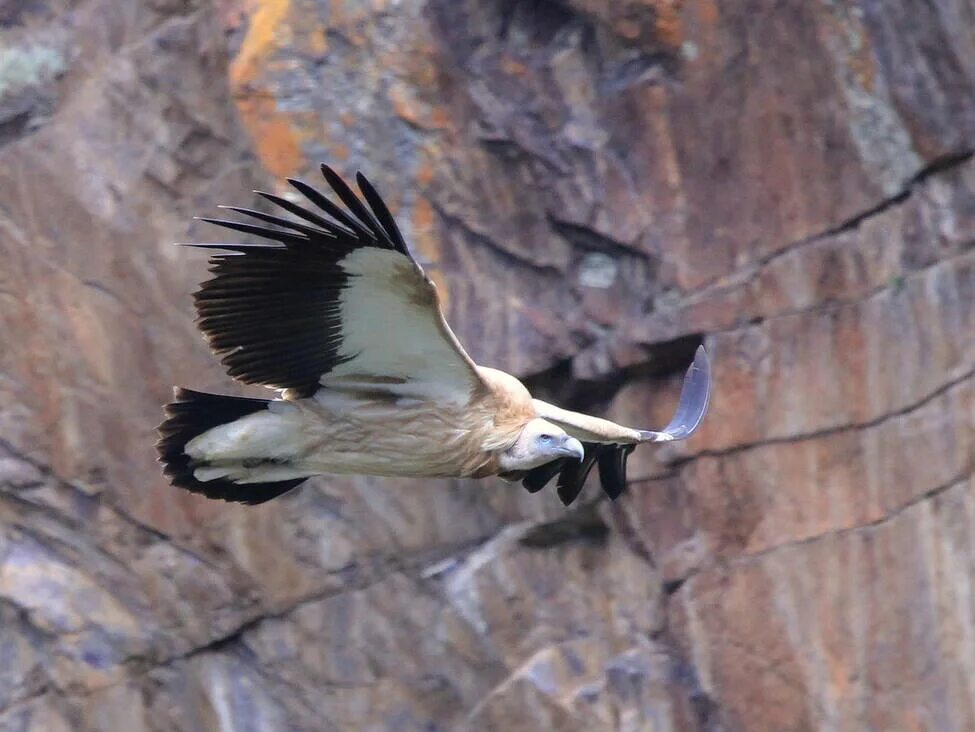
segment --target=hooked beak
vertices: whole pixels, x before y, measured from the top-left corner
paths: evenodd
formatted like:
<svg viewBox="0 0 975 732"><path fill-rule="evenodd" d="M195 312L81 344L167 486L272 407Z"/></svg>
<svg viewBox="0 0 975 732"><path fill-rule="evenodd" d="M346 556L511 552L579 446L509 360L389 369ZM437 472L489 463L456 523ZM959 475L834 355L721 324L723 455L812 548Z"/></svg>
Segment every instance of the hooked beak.
<svg viewBox="0 0 975 732"><path fill-rule="evenodd" d="M566 435L562 440L559 449L561 453L567 457L574 458L581 461L584 458L585 452L583 445L578 439Z"/></svg>

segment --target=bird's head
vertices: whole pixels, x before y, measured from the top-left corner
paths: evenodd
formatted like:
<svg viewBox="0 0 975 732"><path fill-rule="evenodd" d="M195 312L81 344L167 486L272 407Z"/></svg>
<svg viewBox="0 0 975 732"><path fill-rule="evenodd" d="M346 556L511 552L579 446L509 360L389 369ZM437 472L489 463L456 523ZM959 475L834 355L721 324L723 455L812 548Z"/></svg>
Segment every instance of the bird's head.
<svg viewBox="0 0 975 732"><path fill-rule="evenodd" d="M534 418L526 425L513 445L500 453L499 458L500 472L529 470L557 459L566 458L581 460L585 454L582 443L577 439L569 436L563 429L552 423L540 418Z"/></svg>

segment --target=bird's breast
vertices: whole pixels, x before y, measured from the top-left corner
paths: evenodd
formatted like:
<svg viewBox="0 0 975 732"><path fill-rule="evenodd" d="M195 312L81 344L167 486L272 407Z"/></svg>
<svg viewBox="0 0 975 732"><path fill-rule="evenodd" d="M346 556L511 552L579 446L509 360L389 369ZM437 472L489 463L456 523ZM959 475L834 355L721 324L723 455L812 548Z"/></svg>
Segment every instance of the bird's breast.
<svg viewBox="0 0 975 732"><path fill-rule="evenodd" d="M412 477L483 477L497 473L495 453L499 436L492 411L480 403L464 406L442 404L414 397L402 397L381 392L321 389L314 397L296 402L306 414L306 429L315 434L315 447L307 457L308 462L324 472L351 473Z"/></svg>

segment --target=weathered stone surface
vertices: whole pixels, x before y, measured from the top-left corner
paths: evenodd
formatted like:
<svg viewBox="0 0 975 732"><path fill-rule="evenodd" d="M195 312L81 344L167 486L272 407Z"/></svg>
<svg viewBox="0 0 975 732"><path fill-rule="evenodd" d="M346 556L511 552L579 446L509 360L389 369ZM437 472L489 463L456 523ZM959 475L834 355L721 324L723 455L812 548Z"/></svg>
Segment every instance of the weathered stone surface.
<svg viewBox="0 0 975 732"><path fill-rule="evenodd" d="M972 576L973 492L969 477L872 525L827 534L817 540L784 547L709 570L691 578L670 603L704 684L727 703L722 706L730 727L753 730L812 729L969 729L975 722L970 656L966 647L972 628L973 607L969 590ZM736 689L727 696L722 688Z"/></svg>
<svg viewBox="0 0 975 732"><path fill-rule="evenodd" d="M37 0L0 4L0 655L0 730L622 729L627 730L967 730L975 727L972 579L975 574L975 162L975 9L969 0L804 2L673 0L217 0ZM633 454L629 495L566 514L552 493L531 496L503 483L322 478L296 494L254 510L173 492L154 465L152 430L172 383L223 392L232 388L195 331L189 293L206 274L203 258L169 244L216 235L190 218L314 170L318 160L368 172L390 200L408 237L442 287L452 324L477 360L522 375L540 394L651 428L669 418L690 353L703 338L714 360L716 399L700 438Z"/></svg>

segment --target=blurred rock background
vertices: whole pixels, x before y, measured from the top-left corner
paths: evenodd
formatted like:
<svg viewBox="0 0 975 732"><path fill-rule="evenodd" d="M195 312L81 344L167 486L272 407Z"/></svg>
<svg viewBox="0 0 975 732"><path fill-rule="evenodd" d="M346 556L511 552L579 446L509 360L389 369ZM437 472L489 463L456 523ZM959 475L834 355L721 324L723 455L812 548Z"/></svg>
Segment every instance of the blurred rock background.
<svg viewBox="0 0 975 732"><path fill-rule="evenodd" d="M965 0L398 0L0 0L0 727L4 730L651 730L655 731L975 730L975 92L975 4ZM450 321L477 361L515 372L540 394L649 428L667 420L693 347L704 341L714 359L716 398L702 434L689 442L634 454L631 491L612 507L590 490L583 508L566 512L551 491L534 496L498 482L321 479L279 501L254 509L208 501L168 488L154 463L153 430L172 385L235 392L195 331L190 293L205 275L205 257L170 245L216 235L191 218L223 203L252 204L251 188L280 190L283 176L314 177L319 160L373 177L446 295Z"/></svg>

